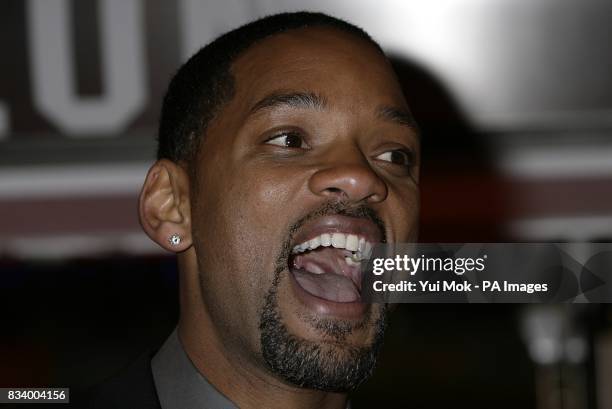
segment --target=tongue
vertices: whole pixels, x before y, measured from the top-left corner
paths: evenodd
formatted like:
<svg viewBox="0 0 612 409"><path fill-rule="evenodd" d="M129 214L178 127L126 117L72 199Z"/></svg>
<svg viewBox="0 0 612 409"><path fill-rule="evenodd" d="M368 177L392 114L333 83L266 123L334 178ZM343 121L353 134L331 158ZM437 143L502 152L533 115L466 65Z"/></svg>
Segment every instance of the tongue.
<svg viewBox="0 0 612 409"><path fill-rule="evenodd" d="M358 281L359 275L359 267L347 265L344 258L351 253L346 251L332 248L321 248L316 250L295 256L292 271L297 282L304 290L313 295L330 301L339 302L354 302L359 300L360 296L359 290L354 281Z"/></svg>
<svg viewBox="0 0 612 409"><path fill-rule="evenodd" d="M331 301L338 302L356 302L359 298L359 292L351 280L341 275L330 273L316 275L303 270L294 270L293 273L298 283L304 290L312 295Z"/></svg>

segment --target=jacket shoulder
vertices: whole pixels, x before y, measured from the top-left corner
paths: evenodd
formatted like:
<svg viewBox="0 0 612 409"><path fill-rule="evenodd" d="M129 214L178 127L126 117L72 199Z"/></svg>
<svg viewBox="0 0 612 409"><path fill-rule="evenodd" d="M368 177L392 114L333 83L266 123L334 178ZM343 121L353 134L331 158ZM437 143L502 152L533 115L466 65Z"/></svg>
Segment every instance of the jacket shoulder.
<svg viewBox="0 0 612 409"><path fill-rule="evenodd" d="M121 409L126 408L161 409L153 378L151 366L151 360L154 353L147 353L130 365L116 376L95 387L90 391L87 403L83 408L90 409Z"/></svg>

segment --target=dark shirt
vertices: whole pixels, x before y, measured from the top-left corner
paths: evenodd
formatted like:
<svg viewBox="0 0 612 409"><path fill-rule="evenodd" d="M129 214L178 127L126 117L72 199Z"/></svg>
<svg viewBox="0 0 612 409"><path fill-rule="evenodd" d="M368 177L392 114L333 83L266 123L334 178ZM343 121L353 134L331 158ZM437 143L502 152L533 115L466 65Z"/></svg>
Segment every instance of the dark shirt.
<svg viewBox="0 0 612 409"><path fill-rule="evenodd" d="M162 409L157 396L151 369L151 359L154 353L149 353L142 356L123 371L120 375L109 380L94 389L89 395L85 403L77 402L76 407L83 407L89 409Z"/></svg>

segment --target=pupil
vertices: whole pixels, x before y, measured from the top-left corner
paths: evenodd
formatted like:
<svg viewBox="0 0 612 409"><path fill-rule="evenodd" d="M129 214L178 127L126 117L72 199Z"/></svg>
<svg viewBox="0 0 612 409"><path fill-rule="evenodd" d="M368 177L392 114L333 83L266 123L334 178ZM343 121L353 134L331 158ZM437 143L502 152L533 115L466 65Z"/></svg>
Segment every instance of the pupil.
<svg viewBox="0 0 612 409"><path fill-rule="evenodd" d="M391 154L391 161L394 163L405 165L407 165L407 161L405 156L403 152L397 151L393 151Z"/></svg>
<svg viewBox="0 0 612 409"><path fill-rule="evenodd" d="M299 135L293 134L288 134L286 138L286 146L289 147L300 147L301 145L301 138Z"/></svg>

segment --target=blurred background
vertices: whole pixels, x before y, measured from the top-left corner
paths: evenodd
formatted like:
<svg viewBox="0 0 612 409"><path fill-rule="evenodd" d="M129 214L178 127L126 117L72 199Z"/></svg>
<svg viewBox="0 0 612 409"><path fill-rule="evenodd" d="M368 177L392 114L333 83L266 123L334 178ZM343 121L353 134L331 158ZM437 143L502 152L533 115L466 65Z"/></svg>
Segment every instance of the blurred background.
<svg viewBox="0 0 612 409"><path fill-rule="evenodd" d="M75 395L116 373L147 350L157 348L174 327L178 314L175 260L147 239L137 223L136 201L142 181L154 157L157 120L165 87L178 66L201 46L227 30L267 13L304 9L324 11L362 26L391 55L406 96L424 132L423 158L421 242L573 242L586 249L592 242L612 242L612 4L606 0L376 0L315 0L305 3L293 0L213 1L185 0L4 0L0 6L0 337L0 386L68 386ZM402 305L395 311L377 374L354 397L353 407L424 408L612 408L612 311L607 305L577 304L550 306L493 305Z"/></svg>

